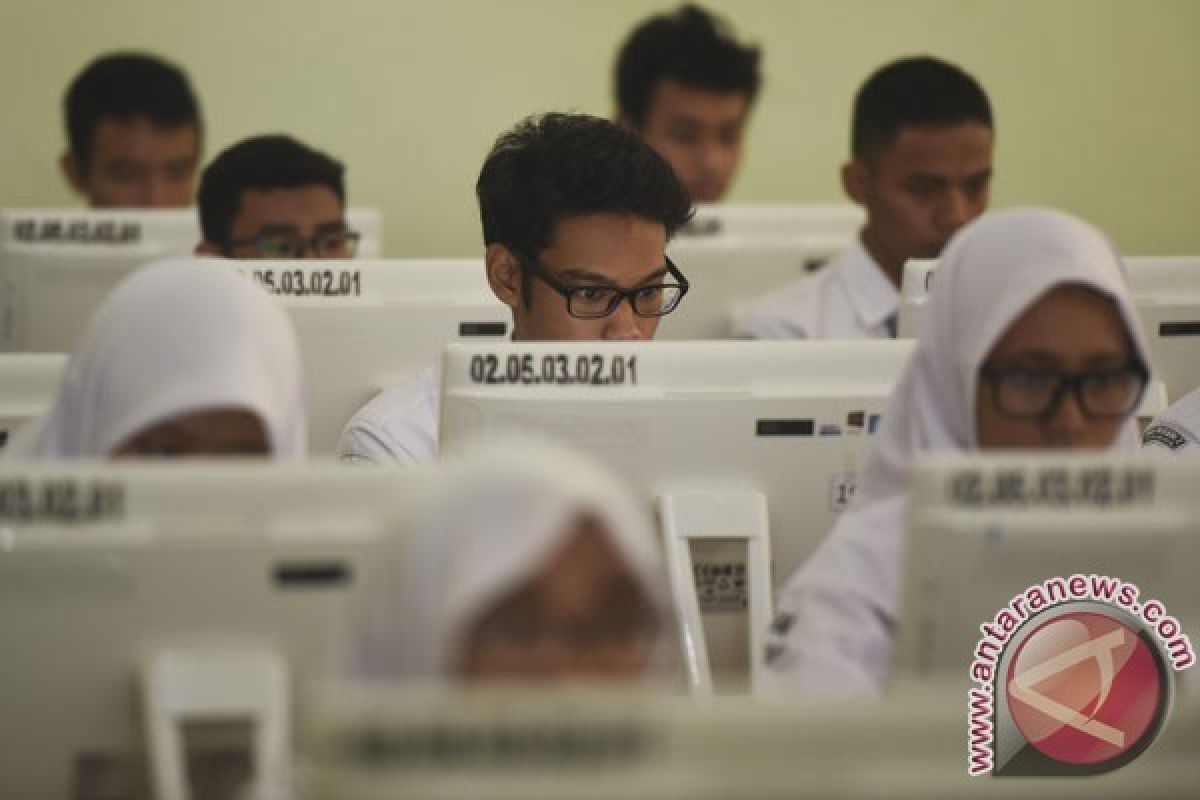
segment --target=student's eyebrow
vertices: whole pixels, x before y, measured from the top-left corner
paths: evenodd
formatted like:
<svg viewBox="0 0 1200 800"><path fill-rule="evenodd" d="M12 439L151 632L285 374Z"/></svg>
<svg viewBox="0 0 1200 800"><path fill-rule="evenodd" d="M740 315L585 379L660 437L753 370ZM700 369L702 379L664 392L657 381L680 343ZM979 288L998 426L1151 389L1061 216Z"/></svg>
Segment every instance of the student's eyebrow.
<svg viewBox="0 0 1200 800"><path fill-rule="evenodd" d="M1004 366L1011 367L1031 366L1035 367L1058 366L1063 362L1059 355L1047 351L1035 350L1030 350L1012 354L1001 359ZM1083 358L1083 362L1089 366L1102 366L1123 365L1127 359L1125 355L1113 352L1105 352L1101 353L1094 353Z"/></svg>
<svg viewBox="0 0 1200 800"><path fill-rule="evenodd" d="M574 278L578 280L588 281L609 286L617 286L616 282L608 276L582 268L569 268L560 273L561 278ZM663 266L639 280L635 285L639 286L663 278L668 272L667 267Z"/></svg>
<svg viewBox="0 0 1200 800"><path fill-rule="evenodd" d="M316 233L335 232L340 232L347 229L347 223L343 220L334 220L319 224L316 228Z"/></svg>
<svg viewBox="0 0 1200 800"><path fill-rule="evenodd" d="M993 170L990 168L969 175L965 178L965 182L988 180L993 176Z"/></svg>
<svg viewBox="0 0 1200 800"><path fill-rule="evenodd" d="M1041 350L1024 350L997 359L1005 366L1016 367L1030 365L1037 366L1056 365L1062 362L1057 354Z"/></svg>
<svg viewBox="0 0 1200 800"><path fill-rule="evenodd" d="M1123 365L1131 360L1126 353L1107 352L1093 354L1085 359L1085 363L1091 366L1104 366Z"/></svg>
<svg viewBox="0 0 1200 800"><path fill-rule="evenodd" d="M299 231L296 225L282 223L266 224L258 230L259 235L288 234L298 234Z"/></svg>

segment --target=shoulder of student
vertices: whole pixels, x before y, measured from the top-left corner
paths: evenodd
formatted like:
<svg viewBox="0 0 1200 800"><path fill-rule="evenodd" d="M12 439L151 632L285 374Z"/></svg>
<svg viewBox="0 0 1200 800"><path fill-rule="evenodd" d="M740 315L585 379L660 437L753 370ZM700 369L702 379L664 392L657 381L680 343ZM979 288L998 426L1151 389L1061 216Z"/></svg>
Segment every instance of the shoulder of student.
<svg viewBox="0 0 1200 800"><path fill-rule="evenodd" d="M764 339L804 339L813 337L824 288L829 280L829 267L824 267L816 273L804 276L751 301L737 312L734 322L734 335L741 338Z"/></svg>
<svg viewBox="0 0 1200 800"><path fill-rule="evenodd" d="M345 463L397 464L408 465L436 461L438 436L437 431L440 401L440 381L436 370L431 368L414 375L407 380L389 388L377 395L353 416L342 431L337 448L337 457Z"/></svg>

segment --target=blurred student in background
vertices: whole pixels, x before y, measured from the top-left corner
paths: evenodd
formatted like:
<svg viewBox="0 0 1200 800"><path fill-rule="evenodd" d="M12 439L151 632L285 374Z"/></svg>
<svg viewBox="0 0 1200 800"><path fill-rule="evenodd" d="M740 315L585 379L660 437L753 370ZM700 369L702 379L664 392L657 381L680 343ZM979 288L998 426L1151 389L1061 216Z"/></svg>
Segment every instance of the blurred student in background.
<svg viewBox="0 0 1200 800"><path fill-rule="evenodd" d="M248 279L194 260L159 262L138 270L119 284L97 310L68 361L61 386L47 416L18 431L4 452L5 459L114 458L170 458L190 456L268 456L278 459L303 459L307 447L299 351L289 319L273 299Z"/></svg>
<svg viewBox="0 0 1200 800"><path fill-rule="evenodd" d="M620 49L615 68L617 122L638 133L668 161L696 203L714 203L724 198L733 182L743 153L744 132L761 84L759 48L738 43L727 23L694 4L685 4L673 12L650 17L633 30Z"/></svg>
<svg viewBox="0 0 1200 800"><path fill-rule="evenodd" d="M63 100L68 146L59 163L68 183L95 208L185 208L192 204L196 171L200 160L203 132L199 105L185 73L178 67L148 54L116 53L96 59L72 81Z"/></svg>
<svg viewBox="0 0 1200 800"><path fill-rule="evenodd" d="M349 229L346 219L346 195L343 165L324 153L311 148L289 136L279 134L250 137L226 149L203 171L198 200L203 241L197 247L196 253L238 259L346 259L355 257L360 234Z"/></svg>
<svg viewBox="0 0 1200 800"><path fill-rule="evenodd" d="M814 275L804 277L753 302L734 325L738 335L754 338L895 338L903 268L906 260L937 258L952 235L987 209L992 174L993 118L987 95L975 79L954 65L929 57L901 59L876 71L861 88L854 103L851 144L852 160L842 168L841 178L846 195L866 209L866 223L855 243Z"/></svg>
<svg viewBox="0 0 1200 800"><path fill-rule="evenodd" d="M503 438L475 445L443 462L445 475L418 512L409 535L397 538L389 562L392 575L367 602L355 659L357 671L370 678L443 682L556 684L580 682L631 682L678 677L677 638L664 565L649 514L608 472L571 451L542 442Z"/></svg>
<svg viewBox="0 0 1200 800"><path fill-rule="evenodd" d="M476 186L483 231L487 277L494 294L513 311L513 340L652 340L661 317L677 309L688 287L685 277L666 256L667 241L690 219L691 202L668 164L636 135L605 120L583 114L553 114L525 119L498 139L484 163ZM436 456L440 389L438 371L430 369L401 385L384 391L354 415L342 433L337 451L343 461L408 464L432 461Z"/></svg>
<svg viewBox="0 0 1200 800"><path fill-rule="evenodd" d="M1148 381L1148 356L1119 257L1099 232L1065 213L1028 209L998 212L965 229L948 247L933 285L927 320L915 351L887 407L878 441L863 473L853 506L781 592L768 646L769 661L780 690L836 696L879 693L888 676L899 612L909 468L922 454L1010 449L1041 450L1129 450L1138 447L1136 423L1131 419Z"/></svg>

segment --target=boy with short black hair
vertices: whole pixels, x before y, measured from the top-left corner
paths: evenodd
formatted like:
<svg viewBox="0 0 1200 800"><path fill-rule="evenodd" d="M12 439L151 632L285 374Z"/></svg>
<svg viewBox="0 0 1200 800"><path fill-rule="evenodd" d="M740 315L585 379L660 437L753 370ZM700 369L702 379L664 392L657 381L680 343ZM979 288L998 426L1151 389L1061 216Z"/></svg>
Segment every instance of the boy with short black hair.
<svg viewBox="0 0 1200 800"><path fill-rule="evenodd" d="M291 137L279 134L250 137L224 150L203 172L198 199L203 240L196 253L242 259L353 258L359 236L348 228L345 217L344 166L326 154L313 149Z"/></svg>
<svg viewBox="0 0 1200 800"><path fill-rule="evenodd" d="M696 203L710 203L721 200L733 182L742 154L744 129L761 85L759 47L740 44L726 21L693 4L684 4L671 13L649 17L632 32L621 47L615 67L617 122L641 134L672 166Z"/></svg>
<svg viewBox="0 0 1200 800"><path fill-rule="evenodd" d="M691 218L691 201L668 164L636 135L603 119L579 114L548 114L525 119L497 140L485 162L476 185L483 231L487 277L495 295L513 311L513 340L645 340L653 338L661 316L675 311L687 290L687 280L666 256L667 241ZM436 457L439 395L438 374L432 368L407 383L383 392L358 412L344 429L337 450L343 461L411 464L431 461Z"/></svg>
<svg viewBox="0 0 1200 800"><path fill-rule="evenodd" d="M894 62L873 73L856 96L852 129L852 158L841 171L843 187L852 200L866 208L867 220L858 240L816 274L801 279L758 300L746 310L734 326L739 334L755 338L894 338L903 268L906 260L936 258L954 233L987 210L992 173L993 117L988 98L976 80L956 66L930 57L915 57Z"/></svg>
<svg viewBox="0 0 1200 800"><path fill-rule="evenodd" d="M96 208L179 208L191 205L202 140L202 124L199 105L185 73L180 68L151 55L139 53L115 53L95 59L71 83L63 100L68 147L59 164L69 184Z"/></svg>

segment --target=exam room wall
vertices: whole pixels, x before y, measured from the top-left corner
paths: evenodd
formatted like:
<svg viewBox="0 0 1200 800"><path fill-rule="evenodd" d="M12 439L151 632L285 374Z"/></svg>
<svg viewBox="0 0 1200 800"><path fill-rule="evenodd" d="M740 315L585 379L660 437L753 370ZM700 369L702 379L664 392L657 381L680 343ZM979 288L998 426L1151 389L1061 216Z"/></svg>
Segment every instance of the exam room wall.
<svg viewBox="0 0 1200 800"><path fill-rule="evenodd" d="M0 95L5 101L0 168L0 206L74 204L55 165L63 146L60 100L69 78L95 54L123 47L155 50L186 66L202 98L207 126L206 157L247 134L289 131L341 157L348 165L352 203L382 208L387 224L385 251L390 256L453 256L479 252L479 232L472 185L494 135L529 112L569 108L605 115L612 111L611 70L615 48L638 18L671 5L637 0L441 0L437 2L277 0L104 0L5 0L0 20ZM848 116L854 90L874 67L897 56L926 51L960 63L984 82L999 118L994 204L1048 204L1074 211L1106 229L1127 254L1200 253L1200 2L1185 0L740 0L707 3L731 16L740 35L764 45L766 83L749 130L745 164L731 199L741 202L841 202L837 170L847 153Z"/></svg>

